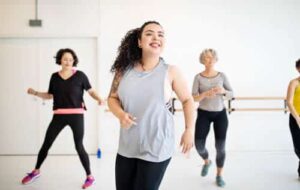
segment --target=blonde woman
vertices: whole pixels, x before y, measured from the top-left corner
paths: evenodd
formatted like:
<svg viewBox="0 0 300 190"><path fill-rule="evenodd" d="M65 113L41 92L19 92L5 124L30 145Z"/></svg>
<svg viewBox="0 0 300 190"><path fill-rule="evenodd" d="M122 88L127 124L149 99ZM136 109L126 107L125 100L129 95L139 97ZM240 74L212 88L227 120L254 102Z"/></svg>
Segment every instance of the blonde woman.
<svg viewBox="0 0 300 190"><path fill-rule="evenodd" d="M208 152L205 146L206 141L210 128L210 124L213 123L214 132L215 136L215 146L217 151L216 160L217 169L216 180L216 184L220 187L224 187L225 183L222 174L224 164L225 160L225 146L226 136L228 124L228 120L223 100L225 96L230 99L233 95L232 89L225 74L221 72L216 71L214 67L218 59L216 50L210 49L205 49L200 55L200 61L205 67L204 71L197 74L194 79L193 87L192 92L194 99L194 101L199 102L197 120L196 119L195 142L195 146L198 153L203 159L205 163L202 169L201 174L203 177L207 175L209 169L212 163L212 162L209 158Z"/></svg>

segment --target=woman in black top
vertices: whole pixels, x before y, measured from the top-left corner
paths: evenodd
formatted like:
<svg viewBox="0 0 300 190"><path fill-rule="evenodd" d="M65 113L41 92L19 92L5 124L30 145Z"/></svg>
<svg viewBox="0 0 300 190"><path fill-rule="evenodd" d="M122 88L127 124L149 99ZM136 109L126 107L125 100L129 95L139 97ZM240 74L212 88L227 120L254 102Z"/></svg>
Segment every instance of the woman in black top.
<svg viewBox="0 0 300 190"><path fill-rule="evenodd" d="M52 74L49 86L48 92L39 92L31 88L28 89L28 93L43 99L53 99L53 107L54 113L53 118L47 130L44 142L39 152L36 165L33 171L23 178L22 184L27 184L32 182L40 176L40 168L43 162L47 158L48 151L61 130L68 124L71 128L73 133L76 150L80 158L80 160L85 170L87 177L82 187L84 189L92 185L94 181L93 175L91 175L89 159L87 154L83 145L84 125L84 118L83 113L86 109L83 98L84 90L88 92L92 98L96 100L100 105L104 104L103 99L99 97L95 90L91 88L91 86L87 77L83 72L74 70L78 63L78 59L75 53L72 49L61 49L57 52L56 59L56 64L61 65L61 70Z"/></svg>

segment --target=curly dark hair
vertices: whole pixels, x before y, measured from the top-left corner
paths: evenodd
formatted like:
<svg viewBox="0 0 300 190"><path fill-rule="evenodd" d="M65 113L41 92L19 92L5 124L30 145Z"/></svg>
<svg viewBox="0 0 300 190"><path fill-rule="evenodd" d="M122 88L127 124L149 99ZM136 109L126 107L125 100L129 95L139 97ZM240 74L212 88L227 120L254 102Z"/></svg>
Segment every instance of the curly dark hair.
<svg viewBox="0 0 300 190"><path fill-rule="evenodd" d="M299 58L296 62L296 65L295 65L298 70L300 67L300 60Z"/></svg>
<svg viewBox="0 0 300 190"><path fill-rule="evenodd" d="M59 65L61 65L61 60L63 56L65 53L69 53L73 55L72 56L74 60L73 66L75 66L76 67L79 61L77 56L75 52L72 49L68 48L64 48L66 49L61 49L57 52L55 58L54 56L55 60L55 63Z"/></svg>
<svg viewBox="0 0 300 190"><path fill-rule="evenodd" d="M127 32L124 38L122 39L121 44L118 48L118 54L111 68L111 72L113 73L115 72L119 73L123 73L134 66L141 58L142 56L142 52L141 48L138 47L138 39L141 39L141 35L145 27L150 24L156 24L160 26L161 26L159 22L155 21L147 21L139 28L133 29Z"/></svg>

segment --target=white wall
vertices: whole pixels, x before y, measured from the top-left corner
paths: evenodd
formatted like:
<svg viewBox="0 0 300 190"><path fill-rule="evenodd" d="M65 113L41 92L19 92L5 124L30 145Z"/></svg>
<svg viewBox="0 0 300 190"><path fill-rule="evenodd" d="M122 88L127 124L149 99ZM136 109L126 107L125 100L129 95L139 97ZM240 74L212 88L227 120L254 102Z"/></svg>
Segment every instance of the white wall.
<svg viewBox="0 0 300 190"><path fill-rule="evenodd" d="M1 137L0 154L36 154L40 147L44 137L52 115L51 106L51 101L44 106L38 101L26 95L26 88L32 87L41 91L47 90L51 73L57 71L59 68L55 63L53 58L58 49L67 47L73 48L79 57L78 69L84 71L88 76L93 87L99 90L97 76L99 72L98 41L100 13L99 1L91 0L88 5L83 1L39 1L39 17L42 21L43 26L39 28L29 27L29 19L34 19L34 0L24 2L15 0L9 1L0 0L0 47L1 73L2 79L0 83L6 93L2 94L0 103L1 107ZM98 145L98 119L97 115L99 112L95 101L86 95L85 99L89 110L85 116L85 123L86 127L84 140L88 153L96 153ZM73 141L73 137L70 129L66 128L58 138L49 153L62 154L72 154L76 153ZM16 113L16 109L21 111ZM21 71L22 75L18 75Z"/></svg>
<svg viewBox="0 0 300 190"><path fill-rule="evenodd" d="M200 72L203 68L198 61L199 53L205 48L215 48L219 54L219 61L217 67L228 75L236 96L285 96L289 80L297 76L294 66L295 60L300 58L300 27L299 23L300 15L300 2L288 0L239 1L235 0L223 1L216 0L210 1L205 0L183 1L141 1L101 0L101 7L100 60L104 71L108 71L116 55L116 51L122 38L128 30L141 26L147 20L157 20L162 24L165 30L167 43L163 57L170 63L178 65L186 76L190 87L192 86L193 78L196 73ZM266 113L262 112L256 113L241 113L233 112L229 118L231 120L228 135L228 143L227 148L231 150L248 151L257 151L292 150L291 142L288 127L288 116L282 113ZM283 101L271 101L267 102L257 101L233 103L237 107L265 107L283 107ZM183 122L182 113L176 115L177 131L180 132L184 126ZM108 134L116 133L115 128L105 128ZM112 77L110 73L105 73L99 78L103 79ZM104 83L104 91L109 91L110 83ZM212 134L208 142L213 148ZM111 142L113 148L118 142Z"/></svg>
<svg viewBox="0 0 300 190"><path fill-rule="evenodd" d="M162 1L156 0L151 1L141 0L93 0L89 1L79 0L46 0L40 1L39 18L43 20L43 28L28 28L28 20L34 18L34 1L6 0L0 0L0 37L16 36L21 38L28 37L67 36L94 37L98 38L97 88L102 96L106 96L109 92L112 75L109 70L114 60L120 41L128 30L141 26L147 20L158 20L164 28L166 33L167 44L163 56L169 63L179 65L186 77L191 88L194 75L204 69L198 62L198 57L201 50L205 48L215 48L219 54L218 69L227 74L237 96L285 96L287 85L290 79L297 76L294 66L294 61L300 57L300 27L299 23L300 17L300 2L296 0L257 0L247 1L229 0L225 1L217 0L166 0ZM276 113L234 113L229 117L232 120L228 148L232 150L254 150L256 146L261 150L292 150L287 127L287 115ZM116 151L118 138L117 120L110 114L105 114L101 112L98 121L100 127L100 142L104 151ZM262 134L271 133L270 142L265 144L265 138L260 138L260 131ZM248 139L250 132L254 134L255 139L248 143L242 140ZM182 128L182 116L177 116L177 123ZM5 64L1 64L1 73L5 68ZM252 103L261 106L262 102ZM275 127L263 127L267 124ZM242 128L249 133L242 133ZM279 117L281 122L275 122ZM253 118L260 118L254 122ZM278 146L271 146L276 142ZM0 130L5 130L2 126Z"/></svg>
<svg viewBox="0 0 300 190"><path fill-rule="evenodd" d="M116 48L120 43L121 39L129 29L141 26L147 20L157 20L164 26L167 40L164 56L169 63L179 65L186 75L191 86L194 75L204 68L198 62L199 53L205 48L215 48L219 54L219 63L218 68L227 74L238 96L260 95L283 96L290 78L296 75L294 64L295 60L299 58L300 38L299 12L300 2L296 0L285 0L241 1L233 0L225 1L215 0L209 1L205 0L177 1L150 1L121 1L101 0L101 26L100 47L101 61L109 68L116 54ZM276 83L276 88L271 86ZM106 85L105 89L110 88Z"/></svg>
<svg viewBox="0 0 300 190"><path fill-rule="evenodd" d="M39 1L38 10L38 18L42 20L43 24L42 28L29 27L29 20L35 18L35 0L0 0L0 21L1 25L0 34L1 37L13 36L24 37L28 36L33 37L39 37L41 36L46 37L53 36L57 37L62 36L70 37L83 36L97 36L99 32L99 21L100 17L99 6L99 0L89 0L87 4L85 0L47 0Z"/></svg>

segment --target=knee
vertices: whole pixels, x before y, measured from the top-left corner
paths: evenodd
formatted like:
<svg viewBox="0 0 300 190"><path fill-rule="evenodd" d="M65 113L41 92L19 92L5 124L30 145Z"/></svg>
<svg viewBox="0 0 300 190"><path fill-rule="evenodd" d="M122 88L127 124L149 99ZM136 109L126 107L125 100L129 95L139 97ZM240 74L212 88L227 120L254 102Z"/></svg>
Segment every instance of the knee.
<svg viewBox="0 0 300 190"><path fill-rule="evenodd" d="M219 140L221 141L217 141L216 144L216 150L218 155L225 155L225 140Z"/></svg>
<svg viewBox="0 0 300 190"><path fill-rule="evenodd" d="M76 149L78 153L82 153L80 152L84 151L84 147L82 143L77 143L75 146Z"/></svg>
<svg viewBox="0 0 300 190"><path fill-rule="evenodd" d="M195 145L196 149L199 153L203 152L204 154L205 150L205 143L201 140L195 140Z"/></svg>
<svg viewBox="0 0 300 190"><path fill-rule="evenodd" d="M294 149L294 150L299 159L300 159L300 150L297 148Z"/></svg>
<svg viewBox="0 0 300 190"><path fill-rule="evenodd" d="M225 157L226 154L225 149L221 149L223 150L217 150L217 158L221 158Z"/></svg>

